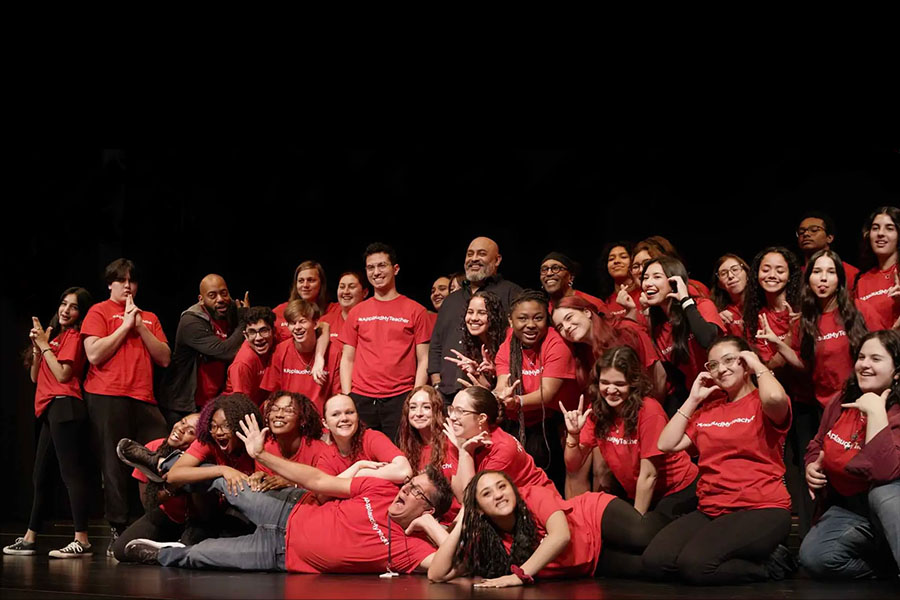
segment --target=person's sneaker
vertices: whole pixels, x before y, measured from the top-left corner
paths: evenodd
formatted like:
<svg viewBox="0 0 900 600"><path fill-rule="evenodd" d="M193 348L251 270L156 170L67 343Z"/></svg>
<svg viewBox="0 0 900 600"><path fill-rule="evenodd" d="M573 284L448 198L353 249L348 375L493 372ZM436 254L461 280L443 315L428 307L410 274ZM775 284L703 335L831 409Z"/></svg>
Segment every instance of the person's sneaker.
<svg viewBox="0 0 900 600"><path fill-rule="evenodd" d="M150 481L160 483L165 480L160 476L157 466L159 459L158 453L149 450L143 445L133 440L126 438L122 438L118 443L116 449L117 455L122 462L137 469L146 475Z"/></svg>
<svg viewBox="0 0 900 600"><path fill-rule="evenodd" d="M114 557L113 547L117 540L119 536L119 530L115 527L110 527L110 534L111 538L105 554L109 557Z"/></svg>
<svg viewBox="0 0 900 600"><path fill-rule="evenodd" d="M765 564L770 579L775 580L782 580L796 572L799 567L798 561L786 546L779 544L775 549Z"/></svg>
<svg viewBox="0 0 900 600"><path fill-rule="evenodd" d="M91 551L92 545L88 543L86 545L77 540L75 540L63 548L49 552L49 557L62 559L69 558L77 558L91 555Z"/></svg>
<svg viewBox="0 0 900 600"><path fill-rule="evenodd" d="M3 553L7 555L35 555L37 552L36 547L36 543L25 541L24 537L18 537L14 543L3 548Z"/></svg>
<svg viewBox="0 0 900 600"><path fill-rule="evenodd" d="M158 554L160 549L172 547L179 548L185 547L185 545L178 542L157 542L149 539L137 538L129 542L125 547L124 553L127 561L148 564L158 564Z"/></svg>

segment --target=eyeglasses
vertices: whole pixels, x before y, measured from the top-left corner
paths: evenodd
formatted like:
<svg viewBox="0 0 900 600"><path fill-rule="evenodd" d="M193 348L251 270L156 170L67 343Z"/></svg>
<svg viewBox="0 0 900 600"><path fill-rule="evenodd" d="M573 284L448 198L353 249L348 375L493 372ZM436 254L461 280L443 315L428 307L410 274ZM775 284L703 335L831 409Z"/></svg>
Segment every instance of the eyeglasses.
<svg viewBox="0 0 900 600"><path fill-rule="evenodd" d="M797 229L796 234L798 238L802 236L808 232L808 233L812 234L816 234L826 229L821 226L813 225L808 227L801 227Z"/></svg>
<svg viewBox="0 0 900 600"><path fill-rule="evenodd" d="M467 414L480 414L479 411L472 410L460 408L452 405L447 408L448 416L452 417L456 415L463 416Z"/></svg>
<svg viewBox="0 0 900 600"><path fill-rule="evenodd" d="M434 506L420 486L412 483L412 477L407 477L404 481L403 485L401 488L404 492L409 494L416 498L425 502L430 506Z"/></svg>
<svg viewBox="0 0 900 600"><path fill-rule="evenodd" d="M721 367L730 368L740 357L734 354L723 355L720 361L708 361L703 365L710 374L717 372Z"/></svg>
<svg viewBox="0 0 900 600"><path fill-rule="evenodd" d="M267 336L271 333L271 329L267 327L257 330L249 329L245 330L246 335L248 339L256 337L263 337Z"/></svg>
<svg viewBox="0 0 900 600"><path fill-rule="evenodd" d="M739 264L737 264L727 269L720 269L717 273L719 279L726 279L729 273L734 276L737 277L744 268Z"/></svg>
<svg viewBox="0 0 900 600"><path fill-rule="evenodd" d="M269 409L270 414L277 413L283 414L288 416L296 414L296 410L294 406L272 406L270 410Z"/></svg>
<svg viewBox="0 0 900 600"><path fill-rule="evenodd" d="M560 265L551 265L547 266L540 266L540 274L545 275L549 273L552 274L556 274L563 270L568 271L567 267Z"/></svg>
<svg viewBox="0 0 900 600"><path fill-rule="evenodd" d="M227 423L218 424L214 422L210 422L209 429L210 433L214 433L218 430L226 434L232 433L232 429L230 427Z"/></svg>
<svg viewBox="0 0 900 600"><path fill-rule="evenodd" d="M648 260L641 262L633 262L630 267L631 272L637 272L642 271L645 266L649 261L649 258Z"/></svg>

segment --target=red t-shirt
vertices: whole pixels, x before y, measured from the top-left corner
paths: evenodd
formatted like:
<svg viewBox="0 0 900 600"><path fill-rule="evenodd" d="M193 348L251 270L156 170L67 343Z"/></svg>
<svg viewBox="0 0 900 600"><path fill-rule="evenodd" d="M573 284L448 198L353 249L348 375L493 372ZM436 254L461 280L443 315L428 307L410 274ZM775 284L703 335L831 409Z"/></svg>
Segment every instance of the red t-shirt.
<svg viewBox="0 0 900 600"><path fill-rule="evenodd" d="M153 362L149 352L137 332L133 328L116 352L105 362L99 365L90 365L84 384L84 390L92 394L129 397L156 405L153 393ZM125 305L117 303L110 299L93 305L85 317L80 333L84 337L96 336L102 338L111 334L123 324ZM143 323L152 334L163 343L168 343L158 319L154 313L142 309L141 314Z"/></svg>
<svg viewBox="0 0 900 600"><path fill-rule="evenodd" d="M364 477L351 479L351 498L332 501L320 505L297 503L287 522L285 564L286 571L304 573L380 573L386 571L389 545L393 569L402 573L412 573L423 560L436 551L430 543L419 537L405 535L403 527L388 519L388 510L398 492L397 485L382 479Z"/></svg>
<svg viewBox="0 0 900 600"><path fill-rule="evenodd" d="M792 325L790 318L790 313L788 309L780 311L774 311L768 307L764 307L759 311L759 315L765 315L768 323L773 333L782 341L786 338L791 331ZM750 345L755 348L762 361L766 364L778 352L773 345L762 339L755 337L755 332L759 328L759 324L744 323L750 330L750 336L746 339Z"/></svg>
<svg viewBox="0 0 900 600"><path fill-rule="evenodd" d="M724 309L732 313L733 317L732 323L726 324L727 333L734 336L744 338L745 336L743 315L742 312L742 308L735 304L730 304Z"/></svg>
<svg viewBox="0 0 900 600"><path fill-rule="evenodd" d="M845 279L847 288L852 289L856 276L859 272L859 269L847 263L842 261L846 279Z"/></svg>
<svg viewBox="0 0 900 600"><path fill-rule="evenodd" d="M546 522L556 511L562 511L566 518L570 533L570 542L561 553L536 574L538 578L580 577L592 575L596 569L597 563L602 550L602 517L607 505L616 497L610 494L588 492L566 501L542 487L519 487L520 495L534 517L538 532L538 537L542 540L546 535ZM502 539L507 552L511 550L513 540L511 535L505 534Z"/></svg>
<svg viewBox="0 0 900 600"><path fill-rule="evenodd" d="M320 323L325 322L329 324L330 332L329 330L330 345L333 345L338 356L341 356L343 345L339 339L345 320L339 305L337 310L328 312L325 316L320 319Z"/></svg>
<svg viewBox="0 0 900 600"><path fill-rule="evenodd" d="M211 359L203 355L197 355L197 382L195 394L195 402L198 407L202 407L210 400L218 396L224 388L226 379L227 364L221 360ZM214 335L223 340L227 340L229 335L227 319L210 319Z"/></svg>
<svg viewBox="0 0 900 600"><path fill-rule="evenodd" d="M328 449L328 446L320 440L315 439L311 440L302 440L296 453L289 457L283 456L278 443L273 437L267 437L264 446L264 450L276 456L282 457L290 461L311 466L315 466L320 455ZM261 471L270 474L274 474L272 470L256 461L255 465L256 471Z"/></svg>
<svg viewBox="0 0 900 600"><path fill-rule="evenodd" d="M476 472L487 470L504 471L512 480L517 487L537 486L547 488L558 495L558 491L553 483L547 476L544 470L535 465L533 458L526 452L517 439L496 426L491 433L492 446L477 449L473 458ZM449 471L452 477L457 471L459 459L458 449L450 443L446 454L445 461L451 468L443 470L446 475Z"/></svg>
<svg viewBox="0 0 900 600"><path fill-rule="evenodd" d="M888 291L894 284L894 279L897 272L897 264L884 271L880 271L875 268L863 274L859 279L855 292L855 296L859 303L868 305L875 318L871 324L867 318L870 330L890 329L900 314L900 300L888 296Z"/></svg>
<svg viewBox="0 0 900 600"><path fill-rule="evenodd" d="M179 494L177 495L168 497L164 502L159 505L160 510L168 516L170 520L176 523L185 523L187 514L187 494ZM144 446L151 451L155 451L162 445L166 438L160 438L149 442ZM139 470L135 468L132 473L132 477L145 484L149 482L148 477Z"/></svg>
<svg viewBox="0 0 900 600"><path fill-rule="evenodd" d="M586 447L598 447L614 475L631 499L635 498L641 460L662 456L655 463L657 467L657 479L652 501L656 502L661 498L681 490L689 486L697 476L698 470L685 451L673 453L664 453L658 449L657 444L661 433L668 421L665 412L657 401L645 396L638 414L637 431L631 435L624 435L624 421L621 417L617 418L605 437L598 443L595 434L595 421L593 416L587 420L580 434L580 444Z"/></svg>
<svg viewBox="0 0 900 600"><path fill-rule="evenodd" d="M546 410L559 412L558 401L571 410L576 407L580 389L577 382L575 358L570 347L554 329L548 329L546 335L538 347L522 348L522 383L523 395L539 390L542 378L549 377L563 380L562 386L554 398L545 398L545 405L533 405L525 407L525 425L530 426L542 422ZM500 347L495 361L498 377L510 374L510 345L514 334L510 333ZM511 418L517 418L517 412L508 410L507 414Z"/></svg>
<svg viewBox="0 0 900 600"><path fill-rule="evenodd" d="M609 308L606 303L601 299L586 293L579 290L574 290L574 295L590 302L599 313L608 314ZM548 303L548 310L551 315L555 307L554 306L553 301L551 299Z"/></svg>
<svg viewBox="0 0 900 600"><path fill-rule="evenodd" d="M245 474L249 475L254 472L254 460L247 455L243 450L236 454L225 454L215 443L209 444L200 441L200 439L196 439L186 451L186 453L198 459L201 464L206 463L229 466Z"/></svg>
<svg viewBox="0 0 900 600"><path fill-rule="evenodd" d="M387 301L371 298L360 303L351 310L338 338L342 343L356 348L352 377L352 392L368 397L383 398L400 395L414 387L417 367L416 346L430 341L426 312L423 306L400 294L397 298Z"/></svg>
<svg viewBox="0 0 900 600"><path fill-rule="evenodd" d="M331 475L338 475L360 460L364 460L391 463L396 456L402 456L402 452L390 440L385 434L368 428L363 434L362 450L359 456L353 457L345 457L340 454L336 444L328 444L320 453L315 466L324 472Z"/></svg>
<svg viewBox="0 0 900 600"><path fill-rule="evenodd" d="M256 405L260 406L267 396L266 391L260 388L266 369L271 361L272 355L271 351L263 357L253 350L252 346L245 340L228 369L225 393L241 393L250 397Z"/></svg>
<svg viewBox="0 0 900 600"><path fill-rule="evenodd" d="M284 316L284 311L288 304L288 301L280 304L273 309L275 316L275 342L276 344L288 339L293 338L288 327L289 325ZM324 320L336 310L340 314L340 305L335 302L330 302L324 315L320 315L320 320Z"/></svg>
<svg viewBox="0 0 900 600"><path fill-rule="evenodd" d="M315 356L315 351L302 354L295 349L293 338L279 343L275 350L260 384L261 389L271 392L281 389L302 394L308 397L315 405L320 415L326 399L340 392L339 376L340 356L336 353L333 345L329 344L325 358L325 369L328 379L324 385L318 385L311 374Z"/></svg>
<svg viewBox="0 0 900 600"><path fill-rule="evenodd" d="M696 341L695 336L691 333L688 340L689 360L685 363L675 365L685 376L685 385L689 390L697 375L704 370L704 364L707 359L707 350ZM667 321L655 332L653 338L663 360L674 364L672 358L672 353L674 349L674 343L671 323ZM694 301L701 316L708 322L714 324L724 333L725 327L713 302L705 298L694 297Z"/></svg>
<svg viewBox="0 0 900 600"><path fill-rule="evenodd" d="M613 291L606 300L607 314L608 316L624 318L627 309L618 303L616 299L619 291ZM638 287L628 292L636 306L635 317L636 323L646 330L648 326L646 318L641 311L640 296L642 290Z"/></svg>
<svg viewBox="0 0 900 600"><path fill-rule="evenodd" d="M84 349L79 331L72 329L67 329L49 342L51 353L56 357L58 362L70 365L72 369L72 376L67 383L60 383L52 373L46 362L42 357L37 376L35 396L35 416L39 418L56 396L70 396L82 399L81 382L84 375L84 367L86 360Z"/></svg>
<svg viewBox="0 0 900 600"><path fill-rule="evenodd" d="M827 475L829 484L839 493L844 496L850 496L869 491L871 483L868 479L849 472L845 469L847 465L863 448L866 436L866 416L855 408L846 408L841 411L837 420L824 435L822 449L825 453L823 461L823 470Z"/></svg>
<svg viewBox="0 0 900 600"><path fill-rule="evenodd" d="M791 509L791 501L784 482L785 467L783 460L784 441L791 422L790 412L782 425L775 425L763 412L758 389L732 402L722 399L701 406L692 416L685 431L699 454L698 462L700 477L697 487L698 508L708 516L715 517L745 509L778 508Z"/></svg>
<svg viewBox="0 0 900 600"><path fill-rule="evenodd" d="M648 334L646 328L629 319L620 319L613 322L616 329L627 329L634 334L638 342L632 347L636 352L644 368L648 370L652 365L660 360L660 355L652 340Z"/></svg>

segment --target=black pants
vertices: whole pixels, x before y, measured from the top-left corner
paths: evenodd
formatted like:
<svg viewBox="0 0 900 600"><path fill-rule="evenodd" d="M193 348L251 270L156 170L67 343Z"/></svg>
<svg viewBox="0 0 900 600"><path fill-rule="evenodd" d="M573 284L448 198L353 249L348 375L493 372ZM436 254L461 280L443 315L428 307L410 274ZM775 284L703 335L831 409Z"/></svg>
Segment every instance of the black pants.
<svg viewBox="0 0 900 600"><path fill-rule="evenodd" d="M695 511L697 507L696 479L690 486L662 498L641 517L635 521L636 512L631 504L623 500L622 504L612 502L604 513L602 524L603 546L596 574L617 577L637 578L644 576L642 555L645 549L659 532L675 519Z"/></svg>
<svg viewBox="0 0 900 600"><path fill-rule="evenodd" d="M350 394L356 405L359 418L370 428L384 433L393 443L397 444L397 436L401 417L403 401L410 391L407 391L399 395L385 398L373 398L354 393Z"/></svg>
<svg viewBox="0 0 900 600"><path fill-rule="evenodd" d="M135 539L142 538L162 542L178 541L181 537L185 528L184 524L180 524L173 521L158 507L154 507L142 517L130 525L117 539L112 546L115 558L121 562L125 560L124 549L128 542Z"/></svg>
<svg viewBox="0 0 900 600"><path fill-rule="evenodd" d="M90 494L88 465L89 437L87 414L84 402L80 399L68 396L54 398L38 420L39 431L33 471L34 494L29 529L40 533L46 508L48 486L53 473L58 468L68 493L74 524L75 532L87 531L89 514Z"/></svg>
<svg viewBox="0 0 900 600"><path fill-rule="evenodd" d="M105 508L105 517L111 525L121 529L128 522L130 497L132 506L138 507L136 480L130 477L132 469L119 460L116 453L116 446L121 438L129 438L143 444L166 435L167 431L163 417L156 406L131 398L84 393L93 436L97 445L103 481Z"/></svg>
<svg viewBox="0 0 900 600"><path fill-rule="evenodd" d="M785 476L785 483L791 498L792 507L798 516L799 535L802 540L810 530L814 507L814 504L809 494L805 476L805 464L804 460L807 446L817 433L822 413L821 407L796 401L792 406L792 423L785 440L784 460L786 469Z"/></svg>
<svg viewBox="0 0 900 600"><path fill-rule="evenodd" d="M779 543L783 542L789 533L791 520L790 510L776 508L741 510L713 519L698 510L676 520L660 531L647 547L643 556L644 570L647 576L659 579L676 576L692 584L705 585L718 585L768 580L768 573L764 564Z"/></svg>
<svg viewBox="0 0 900 600"><path fill-rule="evenodd" d="M533 459L536 466L544 470L556 487L561 495L565 493L565 477L566 473L562 441L565 437L564 418L560 412L548 410L544 421L524 428L525 439L522 445L525 450ZM510 419L501 422L501 428L518 439L519 435L519 421Z"/></svg>

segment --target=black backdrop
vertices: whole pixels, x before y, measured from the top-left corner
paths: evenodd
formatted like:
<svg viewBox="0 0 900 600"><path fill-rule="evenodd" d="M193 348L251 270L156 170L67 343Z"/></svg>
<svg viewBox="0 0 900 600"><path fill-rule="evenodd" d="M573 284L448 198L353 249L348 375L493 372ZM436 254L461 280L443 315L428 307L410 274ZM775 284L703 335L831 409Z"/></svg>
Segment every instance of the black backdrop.
<svg viewBox="0 0 900 600"><path fill-rule="evenodd" d="M362 266L361 253L367 243L382 240L399 250L399 290L429 307L429 286L436 276L460 269L467 242L477 235L490 235L501 245L503 275L526 287L538 287L538 262L550 250L564 251L585 266L575 287L595 291L597 258L605 241L661 234L674 241L694 277L707 282L716 256L731 250L750 260L757 250L772 243L795 247L794 229L800 214L813 208L830 212L838 223L837 251L850 263L856 263L860 228L868 212L882 204L900 204L900 155L895 147L782 146L729 141L687 147L682 144L613 144L573 150L527 150L485 146L464 148L428 147L382 150L305 149L293 147L194 147L109 150L77 148L36 148L20 151L3 211L3 283L0 301L2 389L2 458L9 492L0 495L5 520L28 517L34 437L31 384L17 356L25 346L32 313L46 325L65 286L85 285L99 301L109 296L100 278L105 264L122 255L136 261L143 271L137 305L157 313L172 340L179 312L196 300L198 282L208 271L222 273L236 297L249 289L252 304L274 305L286 299L295 265L312 257L325 265L332 292L338 272Z"/></svg>

